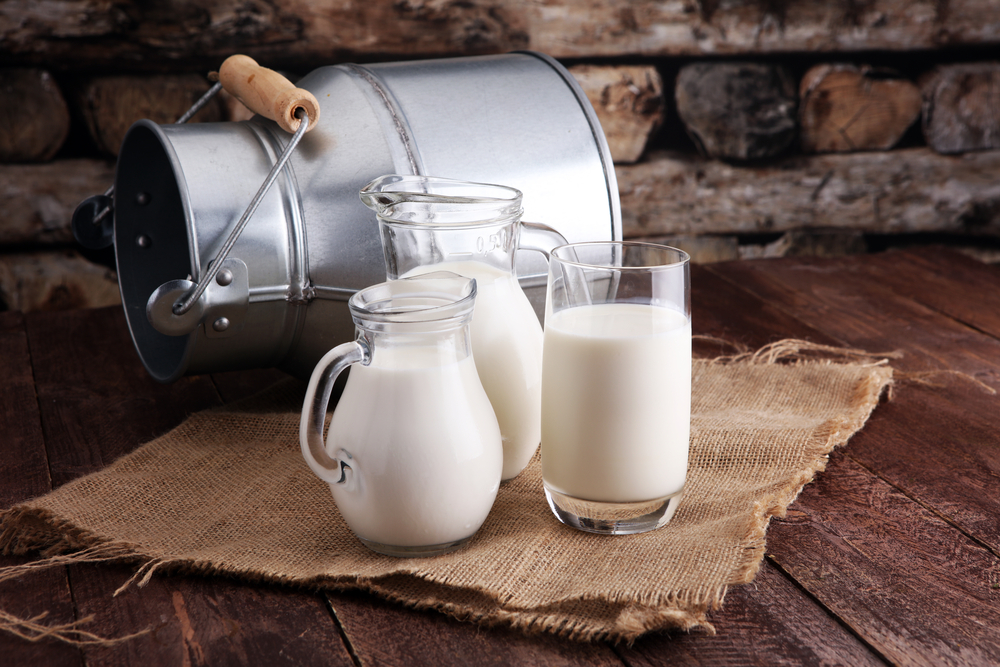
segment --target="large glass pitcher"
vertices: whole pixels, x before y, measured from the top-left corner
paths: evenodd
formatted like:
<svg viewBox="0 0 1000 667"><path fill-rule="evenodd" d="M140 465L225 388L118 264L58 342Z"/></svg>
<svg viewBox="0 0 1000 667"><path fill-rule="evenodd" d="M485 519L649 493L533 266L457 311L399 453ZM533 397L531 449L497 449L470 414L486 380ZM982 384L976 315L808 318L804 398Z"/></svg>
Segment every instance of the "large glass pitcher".
<svg viewBox="0 0 1000 667"><path fill-rule="evenodd" d="M557 232L542 225L522 222L522 192L510 187L421 176L387 175L374 180L360 191L361 200L377 213L388 278L392 280L442 269L477 279L478 293L472 324L472 343L477 370L497 416L503 440L504 461L502 479L514 478L528 463L540 443L542 328L515 275L517 250L529 249L547 252L567 241Z"/></svg>
<svg viewBox="0 0 1000 667"><path fill-rule="evenodd" d="M429 556L456 549L470 539L487 517L499 488L502 461L500 431L491 406L478 376L472 355L469 326L476 297L476 281L444 272L384 283L361 290L349 299L349 308L359 331L357 340L337 346L319 361L308 386L300 424L300 446L309 468L329 484L339 511L355 535L372 550L392 556ZM324 420L335 379L348 366L353 367L323 442Z"/></svg>

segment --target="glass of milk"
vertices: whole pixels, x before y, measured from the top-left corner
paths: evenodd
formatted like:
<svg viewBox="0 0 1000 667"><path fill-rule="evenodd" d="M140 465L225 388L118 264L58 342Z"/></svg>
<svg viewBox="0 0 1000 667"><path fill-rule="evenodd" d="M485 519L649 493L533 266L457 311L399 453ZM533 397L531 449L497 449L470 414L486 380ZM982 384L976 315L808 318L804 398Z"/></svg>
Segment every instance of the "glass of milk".
<svg viewBox="0 0 1000 667"><path fill-rule="evenodd" d="M511 187L424 176L388 175L376 179L360 190L361 200L377 213L388 279L392 279L445 270L476 279L478 292L471 330L477 370L500 424L504 454L503 480L512 479L520 473L539 448L541 424L542 327L515 274L515 260L519 250L532 249L547 255L550 249L567 242L561 234L545 226L522 221L522 192Z"/></svg>
<svg viewBox="0 0 1000 667"><path fill-rule="evenodd" d="M593 242L564 245L552 251L548 278L544 336L541 453L545 495L556 517L564 523L588 532L611 534L639 533L663 526L671 519L683 495L688 462L691 392L691 342L689 256L681 250L654 244L626 242Z"/></svg>
<svg viewBox="0 0 1000 667"><path fill-rule="evenodd" d="M431 556L454 550L468 541L486 519L499 489L503 459L500 428L477 372L471 346L470 327L476 296L476 281L445 271L379 284L356 293L347 302L358 331L357 340L334 347L316 366L307 388L300 425L300 443L303 456L314 473L329 484L339 512L355 535L371 550L391 556ZM349 366L351 371L331 421L325 444L323 435L326 412L336 377Z"/></svg>

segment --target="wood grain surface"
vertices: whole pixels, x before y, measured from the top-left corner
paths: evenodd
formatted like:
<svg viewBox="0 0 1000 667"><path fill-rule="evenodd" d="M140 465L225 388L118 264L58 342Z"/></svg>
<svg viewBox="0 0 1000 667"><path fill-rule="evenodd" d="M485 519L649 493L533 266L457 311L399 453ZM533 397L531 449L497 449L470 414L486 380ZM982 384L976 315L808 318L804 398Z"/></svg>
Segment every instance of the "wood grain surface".
<svg viewBox="0 0 1000 667"><path fill-rule="evenodd" d="M949 154L1000 148L1000 121L995 110L1000 102L1000 63L993 61L940 66L920 77L923 100L922 127L927 144L938 152Z"/></svg>
<svg viewBox="0 0 1000 667"><path fill-rule="evenodd" d="M468 623L462 623L433 612L418 613L359 593L330 593L328 598L360 663L365 666L404 667L411 665L438 665L442 667L523 665L537 667L567 667L571 665L585 665L589 667L621 667L621 661L606 644L580 644L557 639L551 636L528 636L507 630L486 631Z"/></svg>
<svg viewBox="0 0 1000 667"><path fill-rule="evenodd" d="M601 128L605 135L614 163L633 163L640 159L650 138L662 123L666 108L662 79L657 69L649 65L618 66L600 65L576 65L570 67L569 71L580 85L595 111Z"/></svg>
<svg viewBox="0 0 1000 667"><path fill-rule="evenodd" d="M943 156L927 148L902 148L891 151L832 154L787 157L750 169L686 154L653 151L640 164L615 166L621 198L624 237L634 237L661 234L686 234L767 233L801 229L850 229L873 233L895 234L928 231L975 235L1000 223L1000 191L995 176L1000 168L1000 151L987 151L959 156Z"/></svg>
<svg viewBox="0 0 1000 667"><path fill-rule="evenodd" d="M42 162L50 160L62 146L70 132L70 112L59 87L50 73L46 70L27 68L0 68L0 90L4 91L0 98L0 163Z"/></svg>
<svg viewBox="0 0 1000 667"><path fill-rule="evenodd" d="M114 181L115 163L106 161L87 159L59 159L43 164L0 164L0 197L5 203L2 223L0 223L0 244L6 245L67 244L73 241L70 221L77 206L87 197L104 192Z"/></svg>
<svg viewBox="0 0 1000 667"><path fill-rule="evenodd" d="M629 667L666 667L672 665L699 665L723 667L739 667L749 665L789 666L796 665L849 665L853 667L884 665L883 661L849 630L828 614L826 609L808 596L791 580L766 560L752 583L732 588L727 595L723 609L710 616L717 630L716 635L668 633L642 638L632 647L617 647L618 651Z"/></svg>
<svg viewBox="0 0 1000 667"><path fill-rule="evenodd" d="M175 123L212 85L203 74L164 74L160 75L117 75L88 77L78 81L72 87L72 94L78 110L96 147L107 156L117 156L128 129L139 119L148 119L158 124L167 125ZM218 122L224 120L224 109L221 100L215 97L187 122Z"/></svg>
<svg viewBox="0 0 1000 667"><path fill-rule="evenodd" d="M881 234L928 232L968 234L972 238L1000 225L1000 188L994 175L1000 172L1000 150L970 153L960 157L940 155L927 148L907 148L885 153L833 154L799 156L752 167L740 167L685 154L652 151L637 164L620 164L614 167L621 197L624 236L632 238L671 235L692 235L695 243L706 243L725 235L802 231L841 230ZM73 240L69 224L75 207L86 197L103 192L114 180L114 164L99 160L67 159L40 165L0 165L0 198L7 202L0 228L0 244L63 244Z"/></svg>
<svg viewBox="0 0 1000 667"><path fill-rule="evenodd" d="M789 69L782 64L747 62L696 62L682 66L677 75L674 94L678 116L702 155L727 161L764 160L781 154L792 144L798 133L796 85Z"/></svg>
<svg viewBox="0 0 1000 667"><path fill-rule="evenodd" d="M717 632L653 633L630 645L586 644L477 627L434 612L419 612L361 593L315 592L159 571L146 586L110 595L136 571L134 563L76 565L46 571L0 585L0 608L25 616L49 610L51 621L66 622L93 614L90 630L112 637L149 628L148 634L114 648L75 648L49 640L33 644L6 634L0 635L3 664L102 665L314 664L333 665L577 665L647 667L671 665L996 665L1000 659L1000 504L998 497L1000 398L986 389L1000 385L999 270L952 253L931 249L832 259L792 258L692 267L694 327L703 354L727 353L740 346L754 348L788 337L878 351L902 350L892 398L883 400L864 429L839 451L768 532L767 555L753 583L731 588L722 608L709 613ZM287 376L274 370L223 373L184 379L172 385L155 384L141 368L119 308L46 313L0 313L0 411L4 434L0 489L5 507L96 469L178 424L192 412L247 396Z"/></svg>
<svg viewBox="0 0 1000 667"><path fill-rule="evenodd" d="M84 308L96 308L120 304L121 300L117 277L114 271L106 266L91 262L74 249L55 249L38 252L16 252L4 255L0 260L0 300L8 309L25 312L41 310L60 310Z"/></svg>
<svg viewBox="0 0 1000 667"><path fill-rule="evenodd" d="M341 0L292 0L282 3L249 3L219 0L157 2L82 0L75 2L37 2L10 0L0 5L0 62L44 63L62 67L169 67L211 60L214 67L232 53L246 53L267 66L307 62L325 64L344 60L494 53L529 48L564 58L679 55L690 56L803 52L901 50L998 44L1000 38L996 4L991 0L871 0L864 2L766 0L702 0L698 2L664 2L660 0L594 3L471 0L463 2L416 0L354 3Z"/></svg>
<svg viewBox="0 0 1000 667"><path fill-rule="evenodd" d="M0 507L4 508L50 491L52 487L34 387L31 352L24 326L24 316L16 312L0 313L0 412L5 455L0 470ZM21 618L32 618L47 612L44 622L48 624L70 623L76 620L70 587L65 568L55 568L27 575L15 580L0 583L0 608ZM81 652L74 647L54 642L31 643L6 633L0 633L0 655L8 665L31 664L69 667L83 664ZM33 559L0 556L0 567L16 565Z"/></svg>
<svg viewBox="0 0 1000 667"><path fill-rule="evenodd" d="M770 557L881 655L897 665L994 665L1000 653L1000 593L991 582L1000 572L1000 559L903 493L843 455L833 455L826 471L805 490L786 519L772 524L768 537Z"/></svg>
<svg viewBox="0 0 1000 667"><path fill-rule="evenodd" d="M799 89L799 141L804 152L846 152L862 150L888 150L896 144L920 115L922 100L920 91L914 83L893 72L862 66L839 64L823 64L812 67L802 78Z"/></svg>
<svg viewBox="0 0 1000 667"><path fill-rule="evenodd" d="M938 665L993 664L1000 654L1000 585L996 584L1000 563L995 546L998 532L987 489L996 487L996 437L976 421L982 410L997 420L997 396L959 376L938 372L938 387L910 386L905 372L958 371L988 384L997 384L992 371L1000 358L998 341L904 295L933 279L934 272L917 265L906 252L878 257L812 261L807 264L782 261L720 265L716 272L797 318L831 334L844 344L872 350L901 350L905 355L892 363L903 372L893 400L882 406L847 448L831 456L830 467L802 492L784 520L775 521L768 533L768 556L878 653L896 665ZM975 300L971 289L951 292L953 301ZM900 295L891 282L911 285Z"/></svg>
<svg viewBox="0 0 1000 667"><path fill-rule="evenodd" d="M313 665L352 665L324 599L317 595L274 586L249 587L225 578L157 577L143 588L133 587L117 597L110 595L132 576L135 565L75 565L68 568L78 618L92 615L99 620L92 630L111 638L150 629L150 633L112 648L84 647L85 665L144 665L279 664L284 660ZM173 428L191 413L223 403L210 376L185 378L171 385L156 384L145 372L132 345L120 308L30 314L24 326L33 354L35 392L24 392L31 399L35 393L54 487L100 468L143 443ZM248 374L248 382L258 384L251 390L229 380L227 393L238 395L262 388L279 376L269 370Z"/></svg>

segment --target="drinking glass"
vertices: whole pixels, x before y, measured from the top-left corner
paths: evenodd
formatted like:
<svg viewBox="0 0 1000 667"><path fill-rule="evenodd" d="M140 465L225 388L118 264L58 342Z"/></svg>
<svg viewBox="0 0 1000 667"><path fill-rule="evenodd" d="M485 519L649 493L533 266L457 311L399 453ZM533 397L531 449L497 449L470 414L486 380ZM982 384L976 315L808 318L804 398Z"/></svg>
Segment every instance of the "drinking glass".
<svg viewBox="0 0 1000 667"><path fill-rule="evenodd" d="M637 242L592 242L563 245L552 251L547 286L543 353L541 454L545 496L559 521L584 531L609 534L633 534L655 529L669 522L682 498L687 470L690 432L691 377L691 337L689 255L673 247Z"/></svg>

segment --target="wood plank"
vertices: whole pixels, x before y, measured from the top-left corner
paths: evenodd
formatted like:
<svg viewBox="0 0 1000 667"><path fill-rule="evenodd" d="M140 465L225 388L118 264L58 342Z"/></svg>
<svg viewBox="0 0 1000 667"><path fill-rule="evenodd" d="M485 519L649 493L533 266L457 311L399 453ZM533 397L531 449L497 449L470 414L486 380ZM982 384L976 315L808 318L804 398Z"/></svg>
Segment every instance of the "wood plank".
<svg viewBox="0 0 1000 667"><path fill-rule="evenodd" d="M615 647L629 667L656 667L681 664L717 667L743 667L747 665L791 666L804 665L850 665L854 667L884 665L882 660L766 560L752 583L730 588L722 609L709 615L718 632L713 636L697 633L654 634L641 638L631 647Z"/></svg>
<svg viewBox="0 0 1000 667"><path fill-rule="evenodd" d="M31 364L31 355L25 330L23 313L13 311L0 313L0 422L3 426L2 446L6 451L0 471L0 506L6 507L51 490L51 485Z"/></svg>
<svg viewBox="0 0 1000 667"><path fill-rule="evenodd" d="M987 264L970 259L967 255L941 247L911 249L904 252L894 251L870 255L858 268L902 296L913 300L994 337L1000 339L1000 266Z"/></svg>
<svg viewBox="0 0 1000 667"><path fill-rule="evenodd" d="M23 315L17 312L0 313L0 406L0 423L3 429L3 438L0 444L0 507L5 508L49 491L51 487L37 400L35 394L31 366L31 358ZM34 573L0 584L0 608L20 618L31 618L48 611L46 622L56 624L73 622L76 618L65 568L56 568ZM29 643L12 635L0 632L0 654L6 664L69 666L82 665L82 657L76 648L53 641ZM0 557L0 568L24 563L26 558Z"/></svg>
<svg viewBox="0 0 1000 667"><path fill-rule="evenodd" d="M184 378L170 385L159 384L146 373L133 346L121 307L110 307L102 309L29 313L27 317L27 329L33 352L35 379L54 486L58 486L78 476L99 470L115 459L172 428L193 412L220 404L220 398L207 377Z"/></svg>
<svg viewBox="0 0 1000 667"><path fill-rule="evenodd" d="M849 457L947 520L968 535L1000 555L1000 499L994 491L1000 484L1000 451L995 444L998 425L997 397L984 394L979 388L964 383L949 383L946 387L904 386L897 389L897 398L880 406L863 431L855 436L847 453Z"/></svg>
<svg viewBox="0 0 1000 667"><path fill-rule="evenodd" d="M909 281L918 292L922 284L930 286L925 293L935 292L935 275L943 273L920 263L908 264L911 253L899 252L878 259L885 265L874 273L869 258L811 263L812 270L780 261L743 266L729 265L718 267L727 276L795 316L833 333L846 344L872 350L902 349L906 354L891 365L905 372L956 370L995 388L1000 382L1000 345L996 340L893 291ZM982 543L1000 552L1000 497L988 492L1000 476L1000 455L993 444L998 423L997 398L969 379L946 373L927 376L928 387L899 379L895 399L883 405L849 447L848 455ZM978 297L955 285L951 299L956 310L972 309ZM937 299L947 299L946 291L939 291ZM979 267L981 273L991 273L987 267Z"/></svg>
<svg viewBox="0 0 1000 667"><path fill-rule="evenodd" d="M118 566L76 565L69 568L81 614L94 614L107 636L121 636L151 628L151 632L114 647L84 649L88 665L148 667L182 665L303 665L353 667L353 663L322 596L278 586L241 584L224 578L157 575L143 589L133 588L112 599L111 593L132 575L132 568Z"/></svg>
<svg viewBox="0 0 1000 667"><path fill-rule="evenodd" d="M780 313L791 323L797 322L794 317L790 316L787 312L783 311L780 309L776 309L776 312ZM755 644L755 646L760 647L764 647L768 646L767 642L767 638L763 638L760 643ZM718 301L720 305L719 308L723 307L726 301L720 297ZM748 307L748 311L754 302L755 304L753 297L746 302L751 305ZM798 326L805 328L809 328L800 322L799 321ZM123 574L119 581L127 577L127 574ZM700 283L704 285L707 290L708 286L705 282ZM876 411L876 417L879 417L880 411ZM859 437L867 432L867 428L866 430L861 432L863 433L859 435ZM736 290L737 294L742 290ZM174 601L171 595L171 603ZM388 651L389 650L383 647L383 651L384 650ZM731 288L733 286L731 282L730 284ZM700 639L699 637L695 637L695 639ZM695 303L697 304L698 302L696 299ZM760 336L760 334L756 334L754 335ZM854 442L852 440L852 448ZM785 567L785 563L781 566ZM94 568L97 569L103 569L101 568ZM776 331L775 335L778 335ZM822 479L825 476L821 476ZM782 656L783 654L778 653ZM724 310L720 312L725 312ZM795 576L800 576L796 574ZM388 656L391 658L393 656ZM697 282L694 284L698 284ZM759 298L757 301L759 302ZM696 318L696 322L698 321ZM724 608L724 612L726 611ZM996 625L994 622L994 626ZM709 310L715 310L714 309ZM732 600L732 598L729 599ZM718 277L720 276L715 276ZM405 612L408 613L410 612Z"/></svg>
<svg viewBox="0 0 1000 667"><path fill-rule="evenodd" d="M571 642L548 635L531 636L505 629L484 630L473 624L460 622L437 612L416 612L363 593L347 592L326 594L354 651L364 667L408 667L415 665L457 666L516 665L554 667L577 665L589 665L597 667L621 667L622 663L609 646L599 643L588 644Z"/></svg>
<svg viewBox="0 0 1000 667"><path fill-rule="evenodd" d="M1000 658L1000 559L928 511L916 508L911 500L840 453L835 452L826 471L804 490L785 520L772 521L768 537L770 557L892 663L899 665L996 665Z"/></svg>
<svg viewBox="0 0 1000 667"><path fill-rule="evenodd" d="M691 265L691 278L692 327L695 335L709 336L727 341L732 345L716 345L709 341L695 341L695 351L701 356L715 356L732 354L739 351L752 351L782 339L793 338L829 345L838 345L839 341L791 316L774 305L726 280L704 266Z"/></svg>
<svg viewBox="0 0 1000 667"><path fill-rule="evenodd" d="M932 231L975 235L1000 223L1000 188L994 175L1000 172L1000 151L987 151L959 156L942 156L926 148L910 148L891 151L793 156L755 167L740 167L681 153L653 152L641 164L616 166L623 218L624 237L688 234L770 233L798 229L847 229L890 234Z"/></svg>
<svg viewBox="0 0 1000 667"><path fill-rule="evenodd" d="M995 554L986 549L984 539L996 538L995 519L985 517L992 527L975 522L991 511L982 507L989 497L973 485L975 471L987 489L995 485L995 454L990 451L998 419L994 398L980 391L955 395L953 387L934 393L899 387L894 400L877 410L868 424L803 493L790 510L788 522L774 521L769 532L769 555L880 653L901 664L993 664L1000 646L990 579L1000 566ZM863 271L864 258L805 262L783 260L711 267L729 280L774 303L788 313L852 345L875 350L901 347L907 354L892 365L908 370L925 370L932 367L955 368L989 381L985 374L996 367L998 342L895 293ZM944 471L932 469L941 464L965 470L945 489L960 492L943 501L928 492ZM944 424L956 425L965 418L973 424L950 434ZM808 522L796 519L799 511L811 513ZM920 395L933 397L938 403L919 402ZM971 447L971 451L948 453L956 447ZM910 446L909 437L920 437Z"/></svg>
<svg viewBox="0 0 1000 667"><path fill-rule="evenodd" d="M86 648L87 662L112 665L241 664L251 661L272 665L290 653L308 664L351 664L327 607L316 595L218 578L157 574L145 588L131 590L114 599L111 594L130 577L136 568L124 566L79 565L69 568L75 603L81 615L95 614L93 631L115 638L153 626L155 632L110 649ZM64 481L96 469L178 424L191 412L222 403L210 377L185 378L171 385L158 384L147 376L132 346L120 308L30 314L27 318L28 339L35 354L35 379L54 480Z"/></svg>
<svg viewBox="0 0 1000 667"><path fill-rule="evenodd" d="M893 361L894 368L909 372L952 370L968 374L1000 389L1000 376L995 376L996 359L1000 359L1000 342L914 301L897 295L890 287L866 274L863 268L866 260L863 256L805 260L798 258L787 258L755 262L715 264L707 269L770 302L808 325L818 328L844 344L865 349L871 352L903 351L905 356Z"/></svg>
<svg viewBox="0 0 1000 667"><path fill-rule="evenodd" d="M339 0L293 0L279 5L212 0L193 4L179 0L149 4L136 2L114 4L101 0L41 3L25 0L9 0L0 5L0 63L39 64L62 68L167 68L202 62L213 68L233 52L246 53L269 67L308 63L329 63L352 59L433 57L443 54L495 53L528 48L562 57L760 54L769 53L933 49L952 46L993 45L1000 42L1000 23L993 0L873 0L862 5L834 1L790 3L729 0L695 3L639 0L627 4L517 1L500 4L483 0L443 3L421 1L352 3Z"/></svg>
<svg viewBox="0 0 1000 667"><path fill-rule="evenodd" d="M988 491L1000 478L1000 452L992 445L997 427L995 416L997 399L968 381L943 376L930 378L932 387L905 383L898 390L905 401L893 401L883 406L848 450L852 458L936 511L1000 554L1000 499ZM854 273L892 290L896 295L925 305L947 317L956 319L995 338L1000 334L1000 296L1000 270L947 249L922 249L869 256L855 267ZM1000 374L995 364L978 372L978 379L996 381ZM926 414L936 415L934 420L923 419ZM968 348L975 344L967 341L961 347Z"/></svg>

